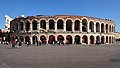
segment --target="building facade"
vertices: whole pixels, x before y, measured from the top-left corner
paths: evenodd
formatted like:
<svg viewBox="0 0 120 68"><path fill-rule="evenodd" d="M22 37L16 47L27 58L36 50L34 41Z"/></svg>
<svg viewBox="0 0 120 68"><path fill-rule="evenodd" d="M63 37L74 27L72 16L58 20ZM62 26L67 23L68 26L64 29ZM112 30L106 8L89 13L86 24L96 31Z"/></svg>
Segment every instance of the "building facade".
<svg viewBox="0 0 120 68"><path fill-rule="evenodd" d="M35 16L19 17L12 20L10 24L10 33L11 39L16 39L20 40L24 42L31 42L29 43L34 44L37 42L35 41L40 41L45 44L51 44L55 41L69 42L71 44L94 44L98 41L103 44L111 44L115 42L115 38L114 34L115 30L115 23L111 20L98 18L85 16L81 16L67 15L60 15L50 16L46 16L38 15L40 16Z"/></svg>
<svg viewBox="0 0 120 68"><path fill-rule="evenodd" d="M3 31L8 32L10 32L10 21L14 20L10 17L11 16L5 15L5 30Z"/></svg>

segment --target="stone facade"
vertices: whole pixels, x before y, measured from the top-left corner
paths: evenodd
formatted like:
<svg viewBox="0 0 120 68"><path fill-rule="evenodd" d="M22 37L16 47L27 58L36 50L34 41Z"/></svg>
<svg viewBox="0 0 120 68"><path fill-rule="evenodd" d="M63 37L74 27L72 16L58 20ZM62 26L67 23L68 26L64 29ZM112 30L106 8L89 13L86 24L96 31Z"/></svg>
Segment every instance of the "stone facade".
<svg viewBox="0 0 120 68"><path fill-rule="evenodd" d="M5 32L10 32L10 21L14 20L13 19L7 15L5 15Z"/></svg>
<svg viewBox="0 0 120 68"><path fill-rule="evenodd" d="M112 20L96 18L94 17L82 16L64 15L46 16L38 15L40 16L34 16L20 17L16 18L11 21L10 26L11 39L16 39L20 40L24 42L31 42L29 43L34 44L37 42L35 41L40 41L45 44L51 44L55 41L61 41L65 43L66 41L70 43L71 44L89 44L95 44L97 40L103 44L111 44L115 42L115 35L114 37L115 29L115 24Z"/></svg>

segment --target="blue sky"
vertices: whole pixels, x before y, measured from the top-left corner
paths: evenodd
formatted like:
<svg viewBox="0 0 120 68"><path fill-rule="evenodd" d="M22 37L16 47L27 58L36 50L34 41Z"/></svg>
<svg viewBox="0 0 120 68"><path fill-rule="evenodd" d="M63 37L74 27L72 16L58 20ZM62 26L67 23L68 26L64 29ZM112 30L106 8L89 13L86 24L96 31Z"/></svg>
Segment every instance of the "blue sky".
<svg viewBox="0 0 120 68"><path fill-rule="evenodd" d="M116 24L116 31L119 32L120 32L120 22L119 24L120 20L120 0L0 0L0 29L3 29L4 28L5 20L4 16L7 14L8 15L13 18L15 18L17 16L23 15L27 16L36 15L54 15L63 14L68 15L66 14L73 15L79 15L95 17L100 18L106 19L110 19L114 21Z"/></svg>

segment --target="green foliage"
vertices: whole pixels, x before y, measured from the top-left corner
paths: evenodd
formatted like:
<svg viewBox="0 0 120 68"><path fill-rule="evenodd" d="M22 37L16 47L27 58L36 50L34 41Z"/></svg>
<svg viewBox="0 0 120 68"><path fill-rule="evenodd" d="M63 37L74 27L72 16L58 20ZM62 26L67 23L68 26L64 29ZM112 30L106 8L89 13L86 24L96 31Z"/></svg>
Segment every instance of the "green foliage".
<svg viewBox="0 0 120 68"><path fill-rule="evenodd" d="M0 29L0 37L4 37L5 35L5 33L1 31L3 30Z"/></svg>

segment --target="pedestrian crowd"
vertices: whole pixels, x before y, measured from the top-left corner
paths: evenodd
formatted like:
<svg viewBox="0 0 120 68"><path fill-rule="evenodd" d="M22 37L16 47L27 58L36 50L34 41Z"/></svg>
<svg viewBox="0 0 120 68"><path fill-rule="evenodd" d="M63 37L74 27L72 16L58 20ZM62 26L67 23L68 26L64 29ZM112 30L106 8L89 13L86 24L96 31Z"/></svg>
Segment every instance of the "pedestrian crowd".
<svg viewBox="0 0 120 68"><path fill-rule="evenodd" d="M32 45L41 46L43 45L47 45L51 44L49 45L60 46L58 45L66 46L67 44L67 47L70 43L69 39L68 41L67 39L66 42L61 40L57 41L51 41L50 39L48 43L50 44L46 44L46 42L34 40L33 41ZM14 48L21 48L23 46L23 42L22 41L17 39L15 39L11 40L10 44L11 42L11 47ZM28 40L26 40L25 44L28 46L30 46L31 42ZM96 45L101 44L100 41L96 41L95 45L96 43ZM80 43L74 43L77 44L82 44Z"/></svg>
<svg viewBox="0 0 120 68"><path fill-rule="evenodd" d="M20 40L14 39L16 40L12 40L11 42L12 48L17 48L15 47L20 48L21 48L23 44L24 43ZM57 46L55 45L61 45L66 46L64 45L69 45L69 42L67 40L65 43L62 41L54 41L50 44ZM36 41L32 43L34 44L33 45L39 46L46 45L48 44L44 43L40 42L42 41ZM30 41L26 41L26 45L29 46L30 46Z"/></svg>
<svg viewBox="0 0 120 68"><path fill-rule="evenodd" d="M17 47L16 46L16 44L18 44L18 48L21 48L22 46L22 42L19 40L20 41L14 40L11 41L12 47L13 48Z"/></svg>

